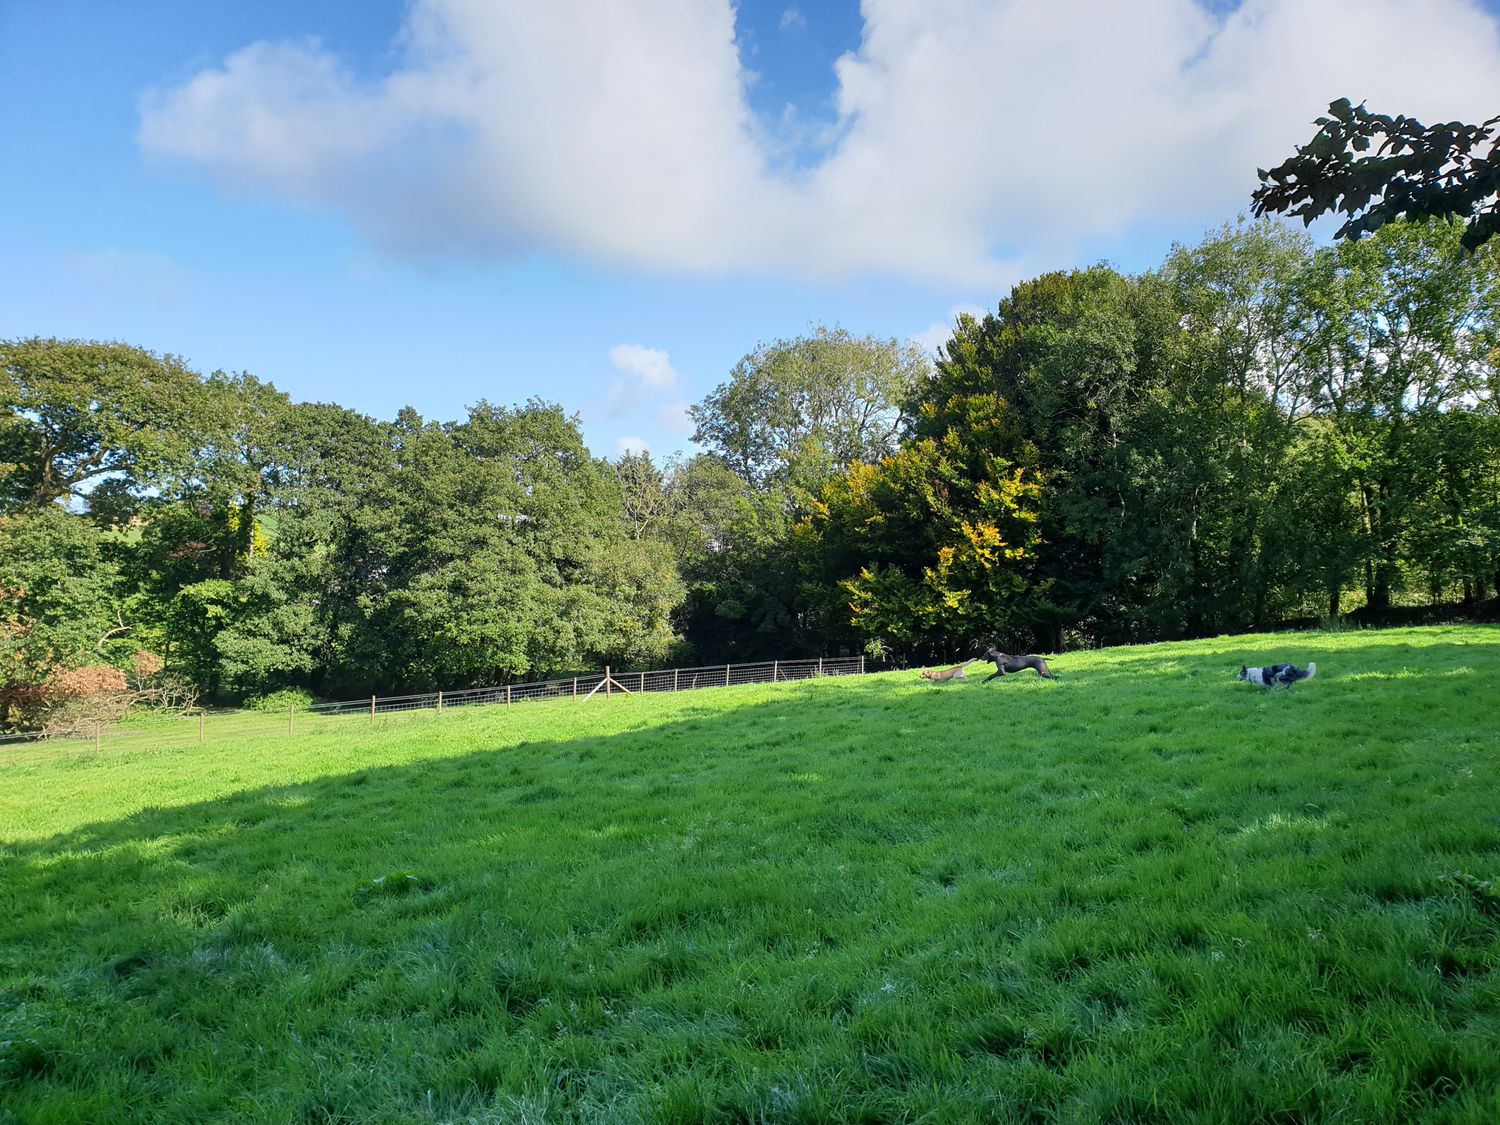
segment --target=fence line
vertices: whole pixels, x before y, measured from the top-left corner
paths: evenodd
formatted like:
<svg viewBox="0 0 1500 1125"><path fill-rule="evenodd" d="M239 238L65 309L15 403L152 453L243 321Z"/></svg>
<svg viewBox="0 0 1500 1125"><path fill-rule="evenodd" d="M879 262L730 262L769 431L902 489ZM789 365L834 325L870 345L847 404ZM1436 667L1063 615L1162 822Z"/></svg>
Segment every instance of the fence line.
<svg viewBox="0 0 1500 1125"><path fill-rule="evenodd" d="M587 699L595 695L632 694L681 691L756 683L768 683L864 673L865 657L841 658L819 658L625 672L610 671L537 682L393 696L379 696L310 705L305 711L324 715L363 713L377 715L400 711L482 705L508 705L545 699Z"/></svg>
<svg viewBox="0 0 1500 1125"><path fill-rule="evenodd" d="M599 697L690 691L711 688L865 674L865 657L783 660L624 672L612 670L546 681L318 703L281 712L236 711L165 718L136 727L101 726L90 736L45 741L34 734L0 736L0 764L15 764L19 750L30 760L109 749L164 748L275 733L293 734L325 725L324 720L367 715L372 725L379 717L411 712L474 706L511 706L550 700L586 702Z"/></svg>

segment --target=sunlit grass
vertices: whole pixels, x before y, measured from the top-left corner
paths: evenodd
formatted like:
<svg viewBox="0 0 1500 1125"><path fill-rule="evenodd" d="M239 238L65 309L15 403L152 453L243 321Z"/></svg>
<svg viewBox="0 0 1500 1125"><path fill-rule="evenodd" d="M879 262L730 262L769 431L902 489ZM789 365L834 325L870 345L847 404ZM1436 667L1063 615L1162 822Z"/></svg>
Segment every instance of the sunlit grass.
<svg viewBox="0 0 1500 1125"><path fill-rule="evenodd" d="M740 1120L1500 1120L1500 921L1472 883L1500 873L1500 767L1495 709L1500 630L1457 628L1231 638L1060 656L1055 684L1028 676L932 687L910 674L324 723L300 732L0 767L0 1116L17 1121ZM1317 679L1273 694L1232 681L1240 663L1318 660Z"/></svg>

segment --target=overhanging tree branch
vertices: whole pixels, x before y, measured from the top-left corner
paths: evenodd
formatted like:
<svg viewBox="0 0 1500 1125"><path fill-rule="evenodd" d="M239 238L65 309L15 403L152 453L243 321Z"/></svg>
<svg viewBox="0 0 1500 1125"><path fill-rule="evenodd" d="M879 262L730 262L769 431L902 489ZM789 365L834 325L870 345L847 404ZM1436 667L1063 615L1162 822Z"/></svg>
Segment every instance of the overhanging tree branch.
<svg viewBox="0 0 1500 1125"><path fill-rule="evenodd" d="M1317 119L1318 132L1289 159L1270 170L1258 169L1261 185L1252 195L1253 211L1258 217L1273 212L1301 218L1305 225L1326 214L1337 213L1349 216L1334 237L1357 239L1395 220L1458 219L1466 224L1462 246L1471 252L1500 231L1500 115L1477 125L1449 122L1427 127L1413 117L1376 114L1344 97L1330 104L1328 116Z"/></svg>

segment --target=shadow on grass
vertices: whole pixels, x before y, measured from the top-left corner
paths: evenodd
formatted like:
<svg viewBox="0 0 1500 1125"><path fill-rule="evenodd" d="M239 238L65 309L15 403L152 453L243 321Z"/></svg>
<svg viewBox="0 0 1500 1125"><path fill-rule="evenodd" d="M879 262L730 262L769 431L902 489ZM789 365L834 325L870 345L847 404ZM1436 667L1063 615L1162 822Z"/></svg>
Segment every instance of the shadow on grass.
<svg viewBox="0 0 1500 1125"><path fill-rule="evenodd" d="M647 725L606 736L540 740L408 764L363 768L171 808L155 808L0 850L0 895L12 908L0 925L0 1106L16 1097L26 1120L75 1115L146 1119L243 1109L247 1098L295 1117L363 1120L412 1112L437 1091L443 1113L473 1112L515 1098L514 1116L633 1098L647 1119L669 1104L705 1112L730 1093L710 1079L736 1056L764 1057L777 1035L752 1029L748 1048L730 1041L745 1029L733 966L753 962L763 985L814 950L853 941L856 923L814 915L821 898L788 872L833 874L842 841L876 859L885 847L931 836L943 811L911 800L817 801L817 785L856 787L889 768L864 717L891 703L889 683L843 682L724 712L725 698L688 702L678 721L654 726L641 703L615 702L611 721ZM501 715L451 715L479 746L502 740ZM653 1091L702 1051L704 1083ZM414 724L379 737L419 740L437 728ZM881 899L873 880L838 903ZM948 702L916 699L896 706L943 712ZM553 1043L564 1024L577 1028L578 1043ZM585 1080L576 1053L602 1072ZM129 762L146 779L150 759ZM841 987L829 1002L851 1003Z"/></svg>
<svg viewBox="0 0 1500 1125"><path fill-rule="evenodd" d="M184 1119L221 1114L311 1120L410 1118L725 1120L1118 1117L1167 1098L1181 1115L1389 1118L1493 1105L1498 1081L1481 1029L1495 962L1495 923L1435 881L1436 873L1500 856L1500 832L1481 818L1494 767L1380 726L1371 708L1438 707L1456 744L1488 728L1487 708L1457 691L1475 646L1421 644L1432 679L1407 678L1408 653L1387 643L1351 647L1341 634L1340 657L1387 682L1309 684L1290 710L1217 675L1146 676L1133 655L1086 667L1055 685L1031 677L940 687L887 678L814 685L750 705L708 696L657 726L643 700L610 704L619 733L502 745L503 718L453 715L475 751L261 787L8 845L0 853L0 1119ZM419 724L381 737L421 739Z"/></svg>

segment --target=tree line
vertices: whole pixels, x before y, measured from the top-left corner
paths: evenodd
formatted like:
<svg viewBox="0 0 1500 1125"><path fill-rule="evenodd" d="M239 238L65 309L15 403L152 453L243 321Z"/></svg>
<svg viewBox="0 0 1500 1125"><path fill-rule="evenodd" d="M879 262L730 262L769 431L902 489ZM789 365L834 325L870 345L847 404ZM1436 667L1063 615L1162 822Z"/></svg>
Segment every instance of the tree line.
<svg viewBox="0 0 1500 1125"><path fill-rule="evenodd" d="M1368 238L1320 249L1287 225L1232 224L1137 276L1100 265L1019 283L984 317L961 316L935 361L915 346L826 328L757 346L692 412L700 454L683 459L592 457L573 418L557 403L475 404L460 421L429 421L410 408L384 422L337 405L299 403L250 374L197 374L176 358L117 343L30 339L0 343L0 724L32 723L86 667L176 677L212 699L237 700L291 686L327 697L500 683L597 667L865 652L899 661L956 658L994 641L1016 650L1185 637L1345 613L1387 614L1405 598L1482 602L1500 588L1500 424L1495 407L1500 260L1493 247L1464 248L1461 223L1388 223Z"/></svg>

